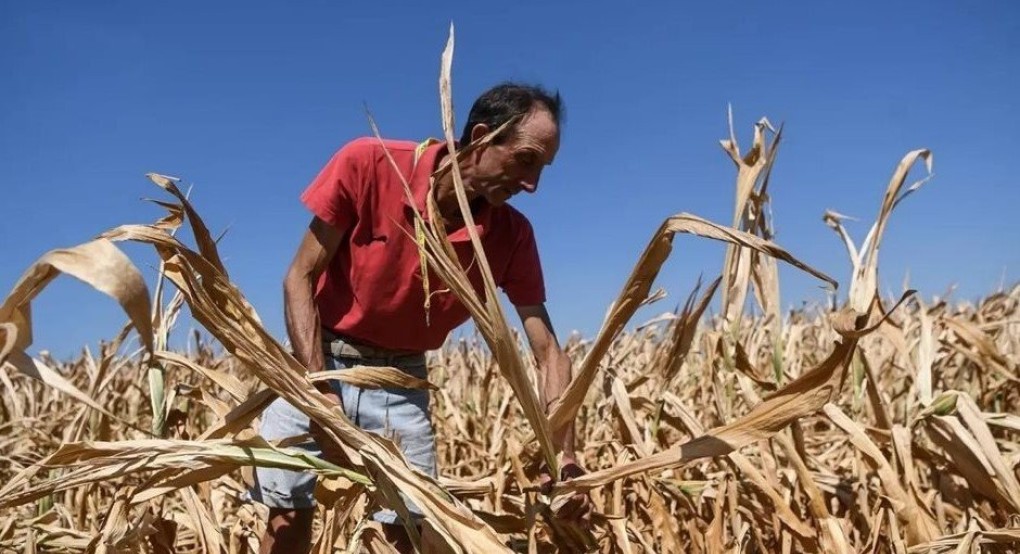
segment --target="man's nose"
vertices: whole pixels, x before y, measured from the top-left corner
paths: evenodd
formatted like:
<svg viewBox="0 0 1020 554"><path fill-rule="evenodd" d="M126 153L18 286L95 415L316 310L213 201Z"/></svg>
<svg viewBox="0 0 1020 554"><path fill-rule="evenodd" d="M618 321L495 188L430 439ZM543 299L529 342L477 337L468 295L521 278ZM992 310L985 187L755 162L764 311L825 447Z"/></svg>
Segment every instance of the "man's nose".
<svg viewBox="0 0 1020 554"><path fill-rule="evenodd" d="M540 171L532 174L524 176L520 181L520 186L522 190L529 193L533 193L537 191L541 172Z"/></svg>

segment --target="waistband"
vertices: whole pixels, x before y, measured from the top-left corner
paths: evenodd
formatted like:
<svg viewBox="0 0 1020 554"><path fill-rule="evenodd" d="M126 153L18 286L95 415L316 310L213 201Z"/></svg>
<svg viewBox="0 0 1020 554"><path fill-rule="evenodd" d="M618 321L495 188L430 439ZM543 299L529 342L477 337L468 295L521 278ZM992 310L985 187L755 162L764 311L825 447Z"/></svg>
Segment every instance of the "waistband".
<svg viewBox="0 0 1020 554"><path fill-rule="evenodd" d="M402 364L409 365L426 364L425 352L389 349L360 344L346 337L340 336L327 329L322 329L322 342L324 352L334 357L341 357L385 362L394 365Z"/></svg>

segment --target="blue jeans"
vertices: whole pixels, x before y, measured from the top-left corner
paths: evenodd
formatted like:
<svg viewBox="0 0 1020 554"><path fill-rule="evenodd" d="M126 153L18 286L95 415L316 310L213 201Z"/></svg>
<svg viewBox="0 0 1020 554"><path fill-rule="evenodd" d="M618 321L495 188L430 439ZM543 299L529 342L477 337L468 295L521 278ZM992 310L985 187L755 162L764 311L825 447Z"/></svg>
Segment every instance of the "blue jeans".
<svg viewBox="0 0 1020 554"><path fill-rule="evenodd" d="M429 391L413 389L365 389L334 380L329 384L342 401L345 414L352 422L363 430L381 435L394 441L412 466L433 477L437 476L435 437L429 413ZM312 508L315 504L313 496L317 477L313 473L272 468L256 468L254 485L249 492L252 499L273 508L295 509ZM309 418L282 398L278 398L264 411L259 432L265 440L274 441L307 433L309 429ZM327 355L326 364L329 369L341 369L357 365L370 366L392 366L418 378L427 379L427 370L423 357L381 358L361 358ZM397 514L391 510L382 510L371 516L375 521L388 524L398 523ZM292 446L321 457L321 449L310 439L307 443ZM423 517L420 509L405 497L405 504L413 517L419 519Z"/></svg>

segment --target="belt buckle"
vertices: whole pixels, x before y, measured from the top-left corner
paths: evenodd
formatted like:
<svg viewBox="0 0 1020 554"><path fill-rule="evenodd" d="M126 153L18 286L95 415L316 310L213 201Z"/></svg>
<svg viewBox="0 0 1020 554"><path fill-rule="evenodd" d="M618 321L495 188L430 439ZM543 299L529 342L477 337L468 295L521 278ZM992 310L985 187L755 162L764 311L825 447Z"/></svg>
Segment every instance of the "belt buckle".
<svg viewBox="0 0 1020 554"><path fill-rule="evenodd" d="M408 352L401 352L352 342L349 338L337 335L331 332L324 332L324 337L330 341L330 353L335 356L346 357L357 359L365 359L380 360L391 366L399 360L423 356L423 354Z"/></svg>

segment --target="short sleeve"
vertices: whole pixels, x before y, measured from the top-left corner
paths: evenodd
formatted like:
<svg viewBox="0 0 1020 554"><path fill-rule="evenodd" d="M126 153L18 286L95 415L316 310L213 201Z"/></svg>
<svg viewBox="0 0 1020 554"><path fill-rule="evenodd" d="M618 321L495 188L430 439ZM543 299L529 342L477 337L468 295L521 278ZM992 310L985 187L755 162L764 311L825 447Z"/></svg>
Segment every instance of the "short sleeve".
<svg viewBox="0 0 1020 554"><path fill-rule="evenodd" d="M366 177L365 148L356 141L340 148L301 195L301 201L313 214L332 226L342 229L348 229L356 219L356 203Z"/></svg>
<svg viewBox="0 0 1020 554"><path fill-rule="evenodd" d="M521 217L521 224L516 245L510 259L504 280L501 286L507 295L512 304L516 306L527 306L540 304L546 301L544 280L537 245L532 227L525 217Z"/></svg>

